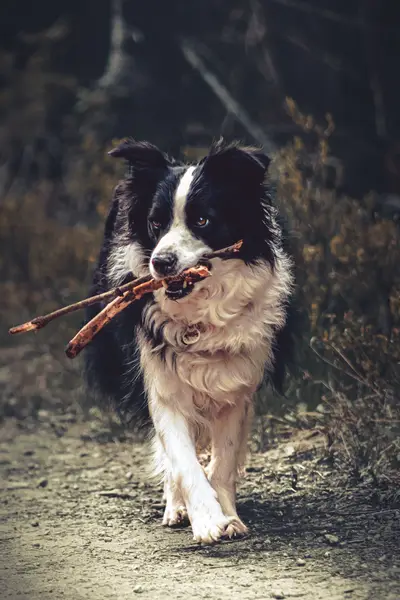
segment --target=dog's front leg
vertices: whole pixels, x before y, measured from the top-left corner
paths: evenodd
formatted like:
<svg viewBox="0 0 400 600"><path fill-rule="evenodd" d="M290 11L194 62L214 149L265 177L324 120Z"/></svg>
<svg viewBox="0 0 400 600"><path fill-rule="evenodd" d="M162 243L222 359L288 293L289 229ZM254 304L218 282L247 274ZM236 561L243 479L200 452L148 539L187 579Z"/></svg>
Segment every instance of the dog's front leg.
<svg viewBox="0 0 400 600"><path fill-rule="evenodd" d="M154 451L155 473L163 473L164 489L163 499L166 504L162 525L170 527L186 525L188 518L187 511L180 487L173 481L171 465L157 433L153 441Z"/></svg>
<svg viewBox="0 0 400 600"><path fill-rule="evenodd" d="M175 485L180 489L187 509L193 532L194 540L200 543L213 543L226 535L226 531L232 520L225 516L217 499L215 491L209 483L200 464L197 459L194 441L188 422L181 413L171 408L168 403L160 398L151 397L150 402L151 414L158 438L163 448L169 464L171 476Z"/></svg>
<svg viewBox="0 0 400 600"><path fill-rule="evenodd" d="M238 471L245 459L248 432L252 414L250 400L242 397L235 405L226 407L222 409L212 425L211 439L212 443L211 450L211 461L207 468L207 472L210 483L216 492L224 514L232 519L231 523L228 527L226 533L230 537L246 534L248 530L246 526L237 515L236 506L236 483Z"/></svg>

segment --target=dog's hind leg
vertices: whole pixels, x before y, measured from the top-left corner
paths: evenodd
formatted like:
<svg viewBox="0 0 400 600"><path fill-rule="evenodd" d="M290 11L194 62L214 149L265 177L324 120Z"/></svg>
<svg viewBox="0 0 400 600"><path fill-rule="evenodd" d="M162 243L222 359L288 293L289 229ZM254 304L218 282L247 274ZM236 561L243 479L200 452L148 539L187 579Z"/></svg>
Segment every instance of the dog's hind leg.
<svg viewBox="0 0 400 600"><path fill-rule="evenodd" d="M247 444L247 439L252 412L249 398L241 398L235 405L226 407L221 410L218 416L212 424L211 435L211 461L207 469L208 478L217 495L223 511L226 517L233 518L225 533L226 536L232 537L246 534L248 530L246 526L237 515L236 504L236 482L239 469L244 462Z"/></svg>
<svg viewBox="0 0 400 600"><path fill-rule="evenodd" d="M166 504L162 525L172 527L177 526L184 526L189 525L189 520L187 511L181 490L180 488L173 480L171 472L165 474L164 489L164 493Z"/></svg>

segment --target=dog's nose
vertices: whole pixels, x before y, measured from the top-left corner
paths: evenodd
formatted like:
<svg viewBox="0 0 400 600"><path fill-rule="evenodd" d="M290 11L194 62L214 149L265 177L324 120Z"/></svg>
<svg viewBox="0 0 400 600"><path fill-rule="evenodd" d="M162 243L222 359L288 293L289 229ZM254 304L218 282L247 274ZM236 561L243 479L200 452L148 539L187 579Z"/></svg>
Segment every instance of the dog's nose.
<svg viewBox="0 0 400 600"><path fill-rule="evenodd" d="M154 256L152 259L152 265L155 270L159 275L163 276L167 276L173 273L175 267L177 263L177 258L172 254L164 254L162 255Z"/></svg>

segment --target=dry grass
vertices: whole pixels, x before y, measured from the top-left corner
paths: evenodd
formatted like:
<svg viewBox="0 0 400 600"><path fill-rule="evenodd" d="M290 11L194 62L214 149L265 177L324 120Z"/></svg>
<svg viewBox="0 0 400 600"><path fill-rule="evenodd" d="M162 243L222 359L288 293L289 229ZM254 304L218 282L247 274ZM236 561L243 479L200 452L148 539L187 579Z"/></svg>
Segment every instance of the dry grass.
<svg viewBox="0 0 400 600"><path fill-rule="evenodd" d="M296 352L297 371L288 382L286 411L300 406L310 413L319 405L325 406L324 424L328 432L330 455L337 465L348 470L358 478L372 477L376 483L394 482L399 452L397 440L399 416L400 246L400 229L394 221L379 218L375 213L376 199L372 193L361 202L338 195L324 186L324 172L329 158L329 138L334 132L333 120L328 116L326 126L317 125L312 118L303 115L291 100L288 109L293 118L310 136L311 151L297 138L274 159L279 204L288 218L292 233L290 241L297 269L297 302L302 326ZM68 134L60 151L59 175L53 178L45 162L46 152L35 155L35 138L49 140L45 118L35 119L35 110L50 111L54 101L45 79L33 75L39 64L33 63L16 83L29 91L13 109L13 127L0 129L0 137L3 141L3 164L11 164L7 148L32 148L31 163L16 170L5 188L0 216L0 304L2 319L6 328L84 296L98 249L113 188L123 167L106 156L106 149L88 134ZM57 331L63 332L60 349L77 322L72 319L57 325ZM15 103L13 94L0 96L0 110L5 112ZM11 66L0 61L0 68L6 69L12 85ZM75 124L63 123L70 133ZM18 127L19 123L30 123L31 127ZM66 89L62 81L57 90Z"/></svg>

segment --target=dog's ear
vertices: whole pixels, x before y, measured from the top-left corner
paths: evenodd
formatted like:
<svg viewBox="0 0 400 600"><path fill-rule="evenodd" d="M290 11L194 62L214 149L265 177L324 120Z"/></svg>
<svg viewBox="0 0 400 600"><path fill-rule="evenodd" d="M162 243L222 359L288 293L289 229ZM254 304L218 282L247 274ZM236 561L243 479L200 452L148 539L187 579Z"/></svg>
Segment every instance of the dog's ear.
<svg viewBox="0 0 400 600"><path fill-rule="evenodd" d="M235 144L227 145L220 141L211 147L209 154L202 161L204 172L215 180L223 181L228 181L250 185L252 183L261 184L264 180L266 172L270 163L270 159L258 149L249 147L241 147Z"/></svg>
<svg viewBox="0 0 400 600"><path fill-rule="evenodd" d="M132 139L127 139L109 152L108 153L111 157L123 158L127 161L129 169L129 174L133 176L151 171L165 169L170 163L169 159L154 145L148 142L142 141L136 141Z"/></svg>
<svg viewBox="0 0 400 600"><path fill-rule="evenodd" d="M170 162L168 158L155 146L147 142L139 142L129 138L109 152L109 156L126 159L128 169L126 176L119 184L118 198L119 204L118 213L120 222L127 221L132 232L147 231L147 217L157 186L164 176Z"/></svg>

